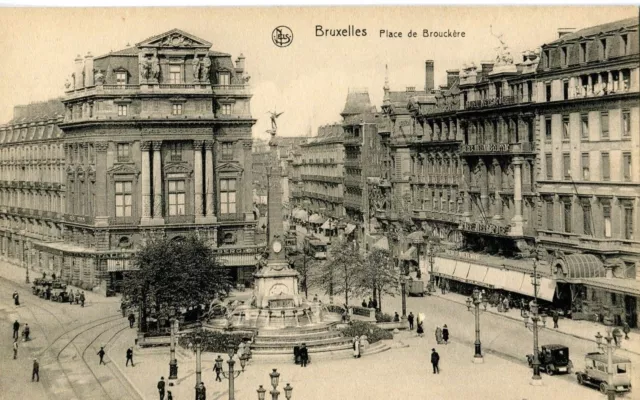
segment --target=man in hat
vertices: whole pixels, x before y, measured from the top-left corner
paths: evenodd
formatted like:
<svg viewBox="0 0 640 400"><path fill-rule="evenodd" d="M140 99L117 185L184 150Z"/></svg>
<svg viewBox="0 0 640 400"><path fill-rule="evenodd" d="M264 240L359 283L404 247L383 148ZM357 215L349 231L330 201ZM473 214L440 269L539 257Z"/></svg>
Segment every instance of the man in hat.
<svg viewBox="0 0 640 400"><path fill-rule="evenodd" d="M439 374L439 361L440 357L438 353L436 352L435 348L432 348L431 358L431 362L433 367L433 374Z"/></svg>
<svg viewBox="0 0 640 400"><path fill-rule="evenodd" d="M17 319L16 321L13 323L13 339L15 339L19 338L19 332L20 324Z"/></svg>
<svg viewBox="0 0 640 400"><path fill-rule="evenodd" d="M99 360L99 365L106 365L106 364L103 360L103 358L105 354L104 348L102 347L100 347L100 351L96 354L99 355L100 361Z"/></svg>
<svg viewBox="0 0 640 400"><path fill-rule="evenodd" d="M414 315L410 312L407 318L409 323L409 326L410 330L413 330L414 326Z"/></svg>
<svg viewBox="0 0 640 400"><path fill-rule="evenodd" d="M301 367L306 367L308 362L308 350L305 343L303 343L300 349Z"/></svg>
<svg viewBox="0 0 640 400"><path fill-rule="evenodd" d="M131 347L127 349L126 354L126 368L128 365L130 361L133 367L135 367L133 360L133 352Z"/></svg>
<svg viewBox="0 0 640 400"><path fill-rule="evenodd" d="M39 382L39 364L37 359L35 357L33 361L32 376L32 381L33 383L34 379L38 382Z"/></svg>
<svg viewBox="0 0 640 400"><path fill-rule="evenodd" d="M164 377L161 377L160 381L157 383L157 387L159 394L159 396L160 400L164 400L165 394L165 384Z"/></svg>

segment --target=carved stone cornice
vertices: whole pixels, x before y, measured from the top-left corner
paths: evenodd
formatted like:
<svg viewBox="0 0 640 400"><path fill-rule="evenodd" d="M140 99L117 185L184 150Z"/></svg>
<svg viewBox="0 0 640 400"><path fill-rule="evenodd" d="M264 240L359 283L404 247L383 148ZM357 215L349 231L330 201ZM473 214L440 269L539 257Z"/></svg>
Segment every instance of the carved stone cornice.
<svg viewBox="0 0 640 400"><path fill-rule="evenodd" d="M140 143L140 147L141 151L149 151L151 148L151 143L153 142L147 141L141 141Z"/></svg>
<svg viewBox="0 0 640 400"><path fill-rule="evenodd" d="M213 141L204 141L204 146L205 150L212 150L214 148L215 144L215 142Z"/></svg>
<svg viewBox="0 0 640 400"><path fill-rule="evenodd" d="M106 152L108 148L108 142L104 141L98 141L100 142L95 142L95 146L94 147L97 153L98 152Z"/></svg>
<svg viewBox="0 0 640 400"><path fill-rule="evenodd" d="M153 150L156 151L160 151L162 146L162 141L154 141L152 142Z"/></svg>
<svg viewBox="0 0 640 400"><path fill-rule="evenodd" d="M241 142L243 143L242 144L243 148L247 149L251 149L252 147L252 141L250 140L245 140Z"/></svg>
<svg viewBox="0 0 640 400"><path fill-rule="evenodd" d="M193 143L194 150L202 150L203 144L204 146L204 141L202 140L194 140Z"/></svg>

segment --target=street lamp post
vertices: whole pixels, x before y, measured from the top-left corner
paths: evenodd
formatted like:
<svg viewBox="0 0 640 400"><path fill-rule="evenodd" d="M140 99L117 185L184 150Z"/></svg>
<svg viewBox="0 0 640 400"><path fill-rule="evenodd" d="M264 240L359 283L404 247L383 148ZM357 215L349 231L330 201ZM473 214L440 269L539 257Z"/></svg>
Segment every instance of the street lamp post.
<svg viewBox="0 0 640 400"><path fill-rule="evenodd" d="M401 279L401 283L402 303L402 317L404 320L407 316L406 311L406 283L407 279L404 275Z"/></svg>
<svg viewBox="0 0 640 400"><path fill-rule="evenodd" d="M482 311L486 311L488 301L486 296L482 296L482 294L478 288L475 288L473 292L472 297L467 298L466 302L468 310L474 313L475 317L475 336L476 336L474 344L475 350L473 361L475 363L483 363L484 359L482 353L480 335L480 316L481 310L480 307L481 303L484 309Z"/></svg>
<svg viewBox="0 0 640 400"><path fill-rule="evenodd" d="M534 289L534 299L530 306L530 315L524 309L522 312L522 316L526 327L533 331L533 360L532 364L533 370L533 375L530 382L531 385L538 386L542 385L542 382L540 372L540 364L538 340L539 322L541 321L544 327L546 324L546 315L540 313L537 301L538 289L540 285L539 281L540 276L537 272L537 265L538 259L534 256L533 263L533 272L531 275L531 282ZM529 319L531 319L531 323L529 323Z"/></svg>
<svg viewBox="0 0 640 400"><path fill-rule="evenodd" d="M280 373L277 372L277 369L273 369L273 372L269 374L273 390L269 391L271 395L272 400L278 400L280 393L277 389L279 381ZM285 393L285 397L287 400L291 400L293 388L288 382L283 389ZM265 396L267 391L261 384L257 390L258 396L258 400L265 400Z"/></svg>
<svg viewBox="0 0 640 400"><path fill-rule="evenodd" d="M613 354L616 348L620 346L621 334L616 332L612 333L612 327L607 327L607 335L604 337L598 332L596 336L596 340L599 350L604 350L607 354L607 377L606 392L608 400L614 400L616 392L613 380L614 375L613 360ZM606 342L602 342L604 338Z"/></svg>
<svg viewBox="0 0 640 400"><path fill-rule="evenodd" d="M435 288L433 271L434 263L434 254L433 245L430 241L429 243L428 250L428 259L430 267L429 286L428 290L431 292L435 292Z"/></svg>
<svg viewBox="0 0 640 400"><path fill-rule="evenodd" d="M22 256L23 266L25 267L26 273L25 281L26 283L30 283L29 272L29 266L28 266L26 261L25 246L25 240L23 236L22 245Z"/></svg>
<svg viewBox="0 0 640 400"><path fill-rule="evenodd" d="M248 354L244 353L239 357L240 363L242 369L238 371L234 371L235 361L233 357L237 348L231 344L227 348L229 359L227 362L228 366L228 372L224 372L222 369L222 365L223 359L219 354L215 361L216 366L222 373L223 377L229 381L229 393L228 400L234 400L235 398L234 380L244 371L248 358Z"/></svg>
<svg viewBox="0 0 640 400"><path fill-rule="evenodd" d="M305 298L308 298L308 291L307 276L308 274L306 269L307 267L307 244L308 240L306 239L309 235L310 225L310 208L311 202L308 198L303 201L304 205L308 207L307 216L306 232L305 239L303 242L303 270L305 274L304 279L304 284Z"/></svg>
<svg viewBox="0 0 640 400"><path fill-rule="evenodd" d="M176 352L175 330L177 322L175 315L175 309L172 308L171 313L170 324L170 359L169 366L170 370L168 379L172 380L177 379L178 369L178 365L175 350Z"/></svg>

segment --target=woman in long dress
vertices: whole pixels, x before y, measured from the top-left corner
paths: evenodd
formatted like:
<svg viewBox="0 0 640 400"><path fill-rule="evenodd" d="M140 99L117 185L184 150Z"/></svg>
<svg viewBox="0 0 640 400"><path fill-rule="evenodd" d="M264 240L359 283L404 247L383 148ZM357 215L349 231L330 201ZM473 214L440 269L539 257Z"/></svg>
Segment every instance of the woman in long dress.
<svg viewBox="0 0 640 400"><path fill-rule="evenodd" d="M439 325L436 329L435 334L437 343L440 344L441 344L443 339L441 327L440 329Z"/></svg>
<svg viewBox="0 0 640 400"><path fill-rule="evenodd" d="M360 341L358 336L357 335L354 339L353 348L354 354L353 352L354 358L360 358Z"/></svg>

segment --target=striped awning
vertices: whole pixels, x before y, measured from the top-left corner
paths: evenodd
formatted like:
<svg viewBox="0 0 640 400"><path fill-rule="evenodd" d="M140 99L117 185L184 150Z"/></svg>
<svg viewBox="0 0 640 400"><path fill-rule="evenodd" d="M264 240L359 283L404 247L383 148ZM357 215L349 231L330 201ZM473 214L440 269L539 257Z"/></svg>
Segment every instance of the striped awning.
<svg viewBox="0 0 640 400"><path fill-rule="evenodd" d="M467 282L474 284L485 286L484 280L487 274L488 268L489 267L475 264L470 264L469 271L467 277Z"/></svg>
<svg viewBox="0 0 640 400"><path fill-rule="evenodd" d="M309 222L315 224L323 224L326 220L326 219L318 214L314 214L309 218Z"/></svg>
<svg viewBox="0 0 640 400"><path fill-rule="evenodd" d="M443 258L436 257L435 262L438 267L437 272L442 275L449 277L454 277L454 271L456 267L456 261L454 260ZM433 272L436 272L435 268Z"/></svg>

